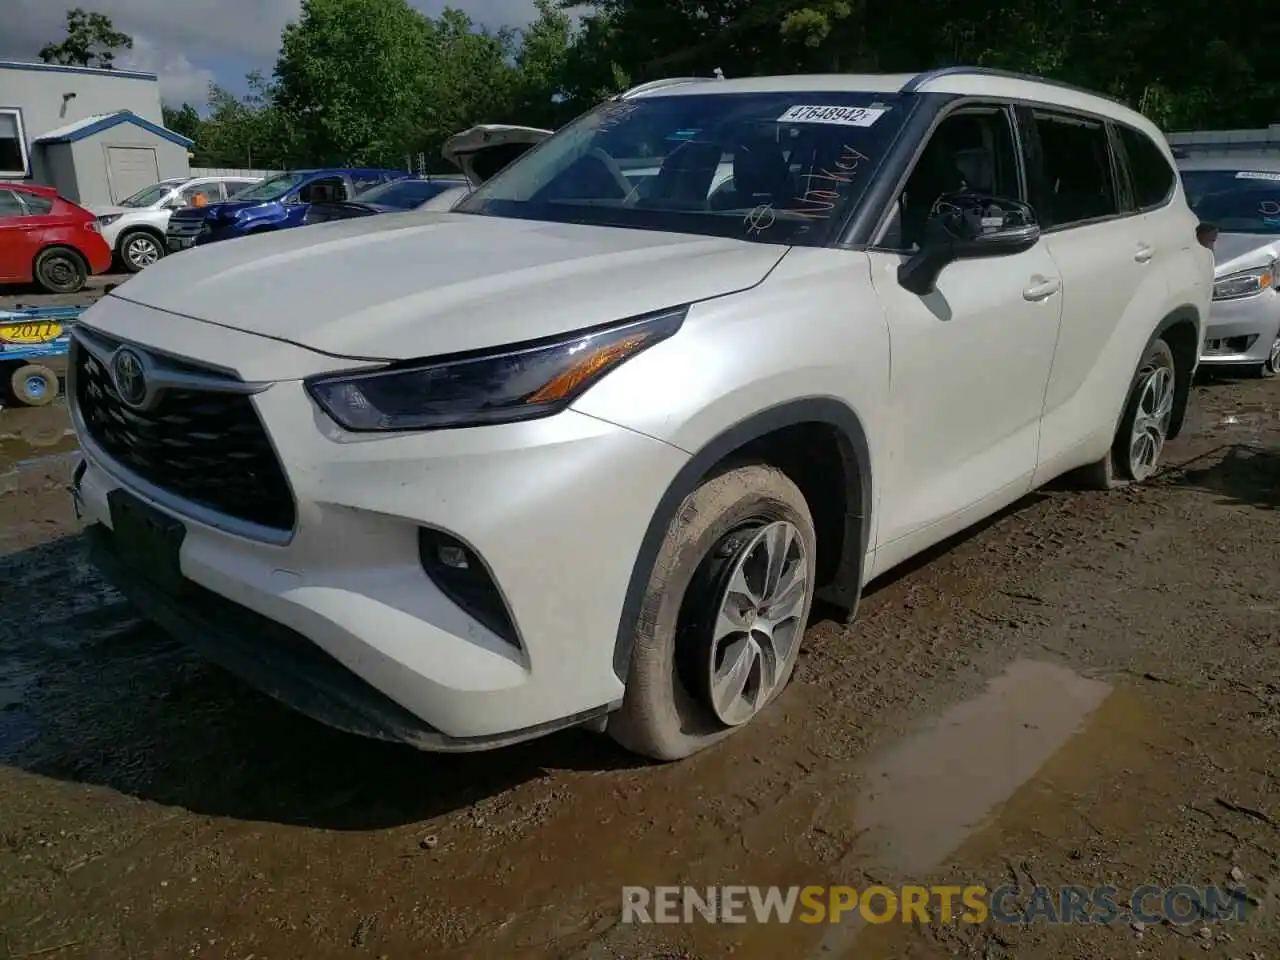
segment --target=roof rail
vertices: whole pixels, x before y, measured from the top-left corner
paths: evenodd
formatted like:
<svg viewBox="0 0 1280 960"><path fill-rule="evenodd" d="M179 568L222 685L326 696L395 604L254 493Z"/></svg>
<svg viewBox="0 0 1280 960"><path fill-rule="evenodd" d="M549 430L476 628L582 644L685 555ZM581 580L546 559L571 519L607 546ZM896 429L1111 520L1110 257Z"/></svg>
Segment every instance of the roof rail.
<svg viewBox="0 0 1280 960"><path fill-rule="evenodd" d="M715 79L723 79L722 76L714 78L702 77L679 77L665 78L643 83L618 94L610 99L614 100L625 100L641 93L670 86L691 83L709 82Z"/></svg>
<svg viewBox="0 0 1280 960"><path fill-rule="evenodd" d="M916 75L903 86L900 92L909 93L918 91L926 82L951 76L976 76L1009 79L1042 84L1096 97L1124 106L1130 106L1121 100L1115 97L1065 82L1039 76L996 68L969 66L951 66L924 71Z"/></svg>

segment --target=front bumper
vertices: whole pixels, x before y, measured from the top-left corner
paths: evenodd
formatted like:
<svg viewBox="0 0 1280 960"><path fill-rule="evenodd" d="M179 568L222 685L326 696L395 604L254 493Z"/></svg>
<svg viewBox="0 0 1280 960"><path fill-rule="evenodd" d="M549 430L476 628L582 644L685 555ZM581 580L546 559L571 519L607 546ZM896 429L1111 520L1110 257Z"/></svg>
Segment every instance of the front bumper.
<svg viewBox="0 0 1280 960"><path fill-rule="evenodd" d="M667 444L573 411L544 420L485 428L376 436L342 434L314 407L298 381L277 383L252 399L275 444L297 501L297 525L285 541L268 543L236 530L234 523L211 525L157 496L96 446L75 417L86 462L75 483L78 507L98 528L93 536L102 570L150 617L273 696L333 726L433 750L479 749L519 740L605 713L619 704L624 690L613 669L614 642L634 559L656 504L688 455ZM172 597L113 562L109 494L120 487L183 523L186 533L178 554L182 576L197 586L197 602ZM516 626L517 643L507 643L454 604L425 573L417 549L422 527L444 530L474 550L489 568Z"/></svg>
<svg viewBox="0 0 1280 960"><path fill-rule="evenodd" d="M1266 361L1272 346L1280 334L1280 292L1269 290L1258 295L1237 300L1215 301L1211 304L1201 361L1201 365L1256 365Z"/></svg>

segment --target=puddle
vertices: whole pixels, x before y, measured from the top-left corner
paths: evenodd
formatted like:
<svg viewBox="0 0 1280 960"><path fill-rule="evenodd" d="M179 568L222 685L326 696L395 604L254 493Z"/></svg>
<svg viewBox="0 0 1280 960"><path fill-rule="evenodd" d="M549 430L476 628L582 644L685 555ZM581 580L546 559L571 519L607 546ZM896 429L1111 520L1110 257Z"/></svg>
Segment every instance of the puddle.
<svg viewBox="0 0 1280 960"><path fill-rule="evenodd" d="M857 832L866 838L843 859L888 882L919 882L938 867L968 838L982 829L1004 803L1079 731L1112 690L1107 683L1082 677L1063 667L1042 661L1018 660L990 683L982 694L947 711L925 729L899 742L874 759L867 769L867 786L853 808ZM849 914L849 922L830 928L817 950L817 956L840 956L850 949L862 925L860 914Z"/></svg>
<svg viewBox="0 0 1280 960"><path fill-rule="evenodd" d="M8 660L0 663L0 762L8 759L16 749L32 738L38 732L35 718L24 706L24 696L35 678L19 662Z"/></svg>
<svg viewBox="0 0 1280 960"><path fill-rule="evenodd" d="M39 471L60 470L62 460L68 461L67 475L69 476L69 462L78 448L77 440L69 424L65 407L57 404L46 407L7 409L0 413L0 494L12 493L24 486L24 475Z"/></svg>

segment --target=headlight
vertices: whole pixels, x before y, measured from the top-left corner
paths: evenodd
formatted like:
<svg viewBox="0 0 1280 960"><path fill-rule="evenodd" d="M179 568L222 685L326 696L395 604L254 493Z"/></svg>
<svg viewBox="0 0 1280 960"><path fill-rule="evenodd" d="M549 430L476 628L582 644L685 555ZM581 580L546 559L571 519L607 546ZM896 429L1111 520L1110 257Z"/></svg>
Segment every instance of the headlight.
<svg viewBox="0 0 1280 960"><path fill-rule="evenodd" d="M593 383L631 357L674 334L680 328L689 307L684 306L620 323L505 349L396 365L373 372L320 377L306 382L310 395L333 420L347 430L361 432L433 429L519 421L552 415L566 408Z"/></svg>
<svg viewBox="0 0 1280 960"><path fill-rule="evenodd" d="M1237 299L1254 295L1272 287L1275 281L1275 263L1267 266L1236 273L1216 280L1213 287L1213 300Z"/></svg>
<svg viewBox="0 0 1280 960"><path fill-rule="evenodd" d="M96 218L97 223L101 226L109 225L121 218L122 214L117 213L115 214L101 215Z"/></svg>

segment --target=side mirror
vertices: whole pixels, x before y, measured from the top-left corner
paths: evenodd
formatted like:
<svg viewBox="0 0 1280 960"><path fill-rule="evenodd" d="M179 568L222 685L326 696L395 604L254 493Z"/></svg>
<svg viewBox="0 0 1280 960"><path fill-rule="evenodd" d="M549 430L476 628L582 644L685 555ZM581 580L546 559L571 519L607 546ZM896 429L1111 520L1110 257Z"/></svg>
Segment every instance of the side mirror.
<svg viewBox="0 0 1280 960"><path fill-rule="evenodd" d="M923 243L918 251L898 268L898 281L903 288L922 296L932 292L938 276L949 263L958 260L1012 255L1026 251L1038 242L1041 232L1035 212L1028 204L1005 198L965 193L939 197L925 226Z"/></svg>

